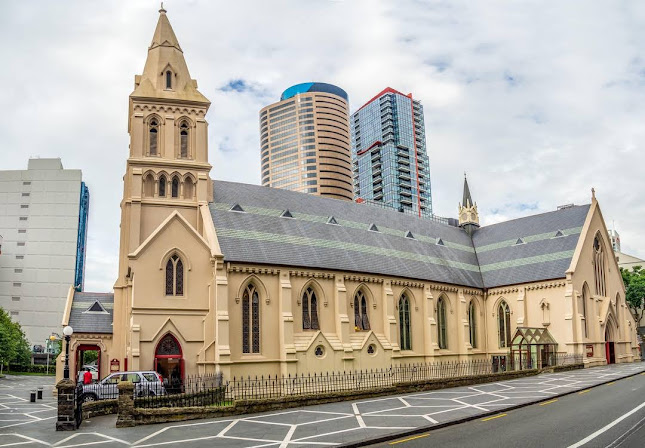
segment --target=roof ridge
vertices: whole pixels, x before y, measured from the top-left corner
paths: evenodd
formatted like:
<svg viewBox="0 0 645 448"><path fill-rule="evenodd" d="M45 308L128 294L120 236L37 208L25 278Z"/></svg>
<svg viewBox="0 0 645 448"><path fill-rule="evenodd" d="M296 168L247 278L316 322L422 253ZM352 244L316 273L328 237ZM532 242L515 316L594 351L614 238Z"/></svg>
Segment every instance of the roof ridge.
<svg viewBox="0 0 645 448"><path fill-rule="evenodd" d="M575 205L571 207L565 209L548 211L535 214L518 217L503 221L479 227L481 229L488 228L497 225L511 222L523 219L531 218L539 216L544 215L561 212L568 210L584 207L591 206L591 203L585 204Z"/></svg>

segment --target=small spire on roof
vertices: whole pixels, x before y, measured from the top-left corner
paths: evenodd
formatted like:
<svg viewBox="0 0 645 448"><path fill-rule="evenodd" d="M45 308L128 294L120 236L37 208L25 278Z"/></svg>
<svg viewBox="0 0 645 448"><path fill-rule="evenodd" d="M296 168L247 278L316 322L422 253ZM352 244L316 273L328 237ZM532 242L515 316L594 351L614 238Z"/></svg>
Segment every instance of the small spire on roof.
<svg viewBox="0 0 645 448"><path fill-rule="evenodd" d="M164 14L164 13L168 12L164 9L163 2L161 2L161 6L159 12L160 13Z"/></svg>
<svg viewBox="0 0 645 448"><path fill-rule="evenodd" d="M592 196L592 200L595 200L596 199L595 194L595 190L592 186L591 190Z"/></svg>

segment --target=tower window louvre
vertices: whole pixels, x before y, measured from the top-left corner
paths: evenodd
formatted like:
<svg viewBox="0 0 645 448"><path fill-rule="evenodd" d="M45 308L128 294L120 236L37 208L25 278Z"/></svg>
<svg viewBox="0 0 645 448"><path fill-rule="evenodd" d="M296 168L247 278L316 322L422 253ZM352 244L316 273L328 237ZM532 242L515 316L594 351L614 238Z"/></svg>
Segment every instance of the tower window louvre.
<svg viewBox="0 0 645 448"><path fill-rule="evenodd" d="M165 74L166 78L166 89L172 89L172 73L169 69Z"/></svg>
<svg viewBox="0 0 645 448"><path fill-rule="evenodd" d="M186 122L182 122L180 126L180 158L187 158L189 153L188 148L189 144L188 142L189 138L188 131L188 125Z"/></svg>
<svg viewBox="0 0 645 448"><path fill-rule="evenodd" d="M175 198L179 197L179 181L177 177L174 177L172 181L171 192L172 197Z"/></svg>

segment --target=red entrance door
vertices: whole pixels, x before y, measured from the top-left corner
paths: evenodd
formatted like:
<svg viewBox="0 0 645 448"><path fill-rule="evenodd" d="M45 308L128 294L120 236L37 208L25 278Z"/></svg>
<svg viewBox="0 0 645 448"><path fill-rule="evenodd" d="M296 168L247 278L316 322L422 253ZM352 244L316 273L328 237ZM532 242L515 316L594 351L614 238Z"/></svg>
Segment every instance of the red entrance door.
<svg viewBox="0 0 645 448"><path fill-rule="evenodd" d="M181 391L184 378L184 361L181 346L175 337L169 333L164 336L159 342L155 351L155 371L159 373L162 377L166 388L170 391Z"/></svg>

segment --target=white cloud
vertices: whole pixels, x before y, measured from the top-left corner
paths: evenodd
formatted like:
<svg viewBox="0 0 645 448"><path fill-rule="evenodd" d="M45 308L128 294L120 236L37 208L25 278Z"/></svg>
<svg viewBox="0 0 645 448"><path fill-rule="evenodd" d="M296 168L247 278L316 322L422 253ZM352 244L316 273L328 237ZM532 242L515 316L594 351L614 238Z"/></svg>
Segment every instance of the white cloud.
<svg viewBox="0 0 645 448"><path fill-rule="evenodd" d="M591 186L595 187L606 220L615 220L625 251L645 258L645 237L642 233L645 150L645 57L643 53L645 10L644 2L560 1L354 1L265 1L219 2L170 0L164 3L193 75L212 104L208 117L211 172L213 178L259 183L258 111L292 84L315 80L339 85L349 93L352 111L387 86L412 94L424 103L435 213L454 217L461 192L463 171L467 171L473 194L485 224L554 208L561 203L589 203ZM0 22L0 37L3 41L0 106L7 112L1 124L3 169L25 169L28 156L61 157L66 168L81 168L91 193L86 289L109 290L116 277L122 177L127 155L127 96L132 91L134 75L141 72L157 18L156 7L148 1L76 2L16 2L4 4ZM249 89L222 91L232 80L242 80Z"/></svg>

